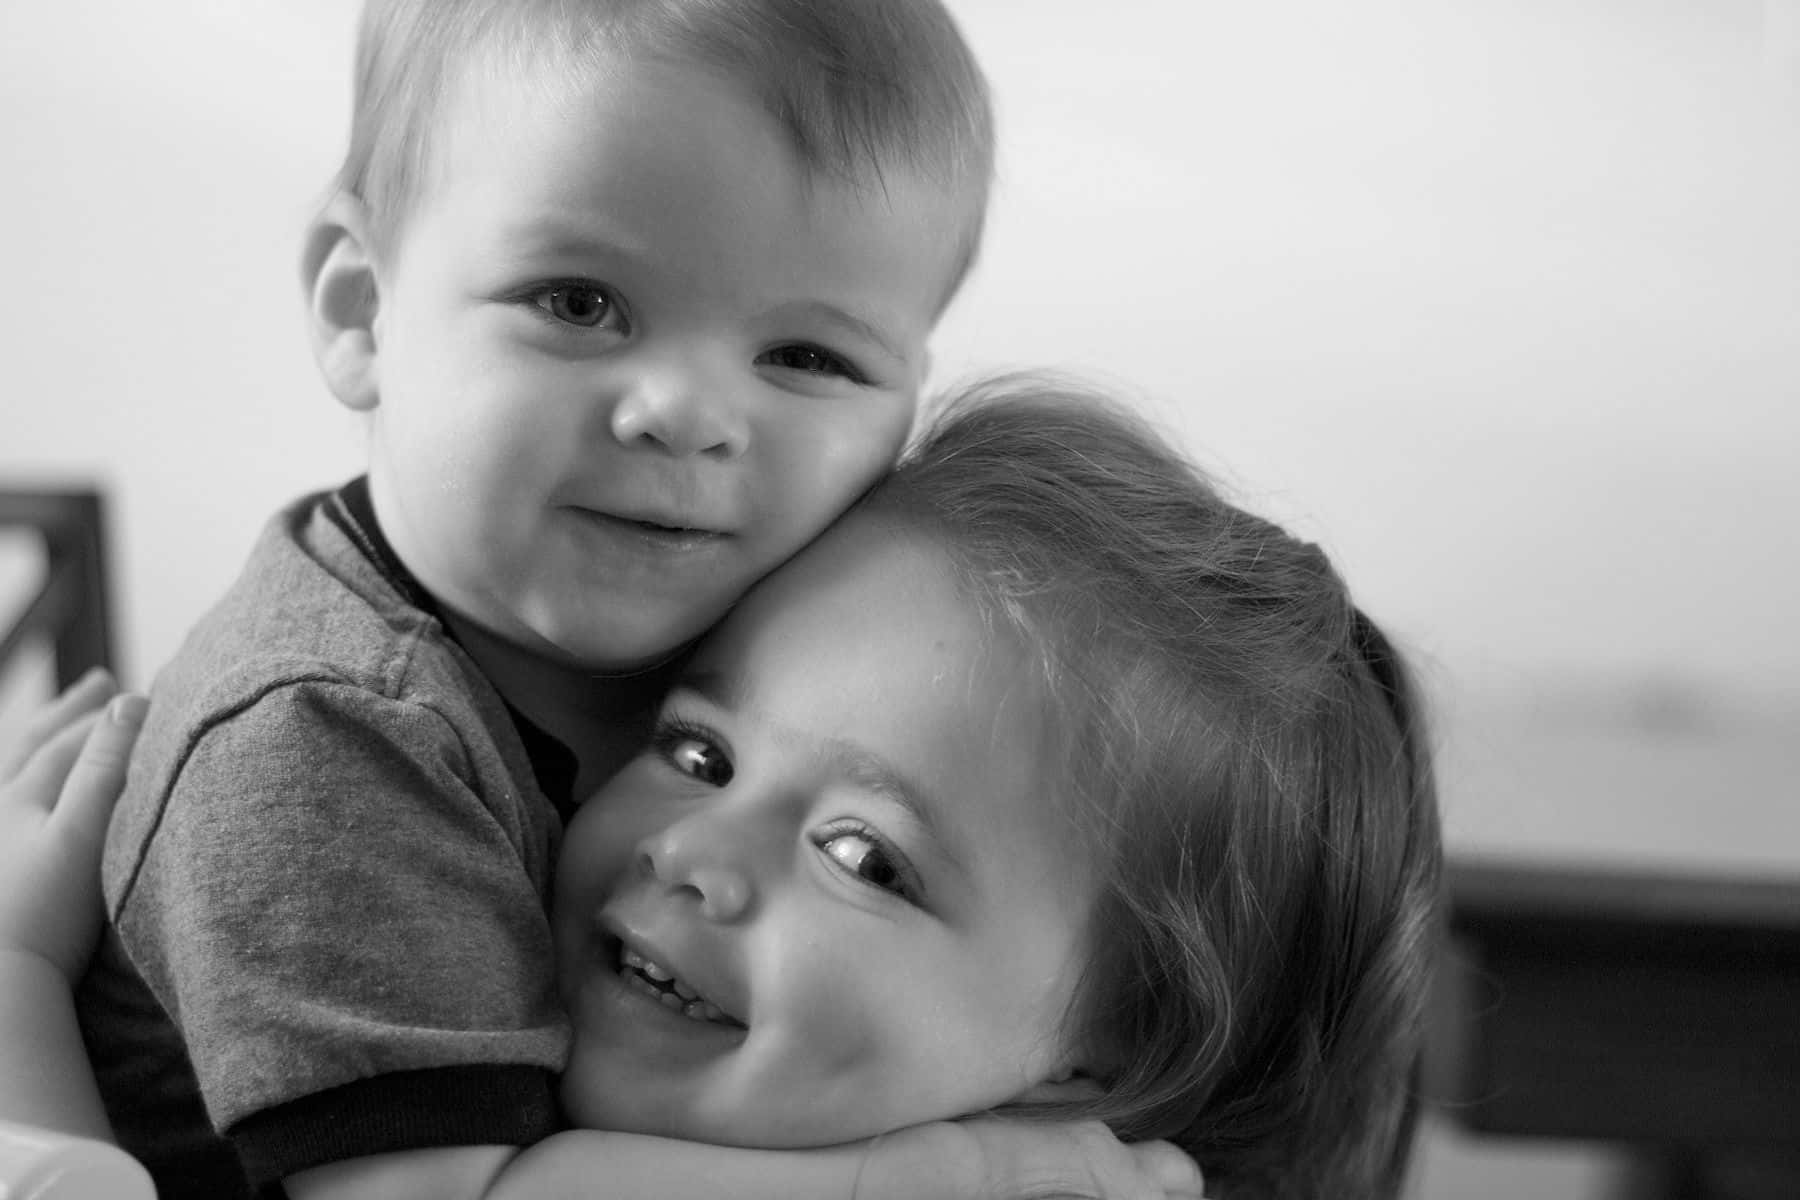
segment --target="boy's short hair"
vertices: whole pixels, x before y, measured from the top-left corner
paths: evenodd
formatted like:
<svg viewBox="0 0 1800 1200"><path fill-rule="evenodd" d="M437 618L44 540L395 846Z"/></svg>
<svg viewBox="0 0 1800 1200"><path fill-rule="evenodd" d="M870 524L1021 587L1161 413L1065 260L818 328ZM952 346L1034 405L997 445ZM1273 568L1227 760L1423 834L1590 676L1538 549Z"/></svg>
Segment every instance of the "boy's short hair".
<svg viewBox="0 0 1800 1200"><path fill-rule="evenodd" d="M976 252L993 164L993 119L984 77L953 20L938 0L366 0L358 37L352 132L336 185L368 206L377 251L388 248L427 180L433 120L462 73L478 60L556 65L578 74L602 70L608 57L622 53L689 63L719 71L754 95L787 135L803 166L826 176L878 186L884 168L905 168L966 199L965 251L954 280L960 282Z"/></svg>

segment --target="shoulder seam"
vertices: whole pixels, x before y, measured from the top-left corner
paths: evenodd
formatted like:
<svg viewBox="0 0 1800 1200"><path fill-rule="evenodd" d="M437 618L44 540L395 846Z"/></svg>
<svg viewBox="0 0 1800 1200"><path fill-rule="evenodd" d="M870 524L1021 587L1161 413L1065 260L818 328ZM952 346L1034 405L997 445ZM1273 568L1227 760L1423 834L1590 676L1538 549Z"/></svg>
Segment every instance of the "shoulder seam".
<svg viewBox="0 0 1800 1200"><path fill-rule="evenodd" d="M135 848L131 867L116 903L108 906L106 915L108 922L116 926L123 916L168 810L172 793L181 780L188 761L202 740L222 725L248 711L278 692L313 685L358 688L362 686L338 674L322 670L315 673L270 680L257 689L195 723L178 752L167 779L154 804L154 816ZM437 706L408 701L452 732L465 769L471 758L470 751L461 731ZM397 679L383 678L382 698L397 703L405 702L394 691ZM412 658L409 652L397 657Z"/></svg>

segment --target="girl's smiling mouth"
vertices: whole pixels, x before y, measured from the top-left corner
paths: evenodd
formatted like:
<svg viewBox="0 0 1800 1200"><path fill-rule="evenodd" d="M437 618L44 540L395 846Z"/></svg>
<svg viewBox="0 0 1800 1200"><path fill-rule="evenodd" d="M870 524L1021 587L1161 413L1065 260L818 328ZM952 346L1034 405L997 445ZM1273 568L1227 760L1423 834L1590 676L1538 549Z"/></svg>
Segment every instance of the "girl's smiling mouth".
<svg viewBox="0 0 1800 1200"><path fill-rule="evenodd" d="M680 976L670 967L617 935L605 935L600 946L601 965L610 968L627 990L654 1001L670 1012L693 1021L735 1031L747 1030L746 1023L722 1007Z"/></svg>
<svg viewBox="0 0 1800 1200"><path fill-rule="evenodd" d="M642 955L621 942L618 955L619 973L628 985L656 998L664 1006L689 1018L739 1029L747 1028L743 1022L727 1014L714 1003L701 995L659 963Z"/></svg>

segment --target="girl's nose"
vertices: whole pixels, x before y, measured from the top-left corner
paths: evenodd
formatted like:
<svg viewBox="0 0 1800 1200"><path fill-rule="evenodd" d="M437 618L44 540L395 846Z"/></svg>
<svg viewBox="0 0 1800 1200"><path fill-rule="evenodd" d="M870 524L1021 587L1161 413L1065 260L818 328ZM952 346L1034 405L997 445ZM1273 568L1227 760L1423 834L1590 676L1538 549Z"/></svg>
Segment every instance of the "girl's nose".
<svg viewBox="0 0 1800 1200"><path fill-rule="evenodd" d="M626 389L611 414L611 433L622 446L650 446L677 457L700 455L735 459L747 450L749 429L743 391L749 381L732 379L727 371L707 370L702 362L649 365Z"/></svg>
<svg viewBox="0 0 1800 1200"><path fill-rule="evenodd" d="M693 814L641 839L637 849L639 870L672 892L696 902L702 915L717 922L733 922L748 916L754 907L756 889L741 846L717 818L710 814Z"/></svg>

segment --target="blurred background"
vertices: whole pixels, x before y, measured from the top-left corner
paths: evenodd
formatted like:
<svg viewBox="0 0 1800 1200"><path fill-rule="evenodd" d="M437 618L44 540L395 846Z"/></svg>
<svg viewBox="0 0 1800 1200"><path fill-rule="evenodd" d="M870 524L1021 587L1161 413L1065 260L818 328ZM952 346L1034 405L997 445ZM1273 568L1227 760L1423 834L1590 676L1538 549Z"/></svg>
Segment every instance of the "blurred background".
<svg viewBox="0 0 1800 1200"><path fill-rule="evenodd" d="M936 339L939 383L984 367L1057 364L1113 379L1256 507L1327 545L1373 612L1418 656L1437 703L1453 850L1786 876L1800 875L1800 535L1800 5L1793 0L1110 0L949 0L992 78L1001 120L1000 179L983 261ZM354 0L65 0L0 6L0 339L8 369L0 413L0 488L99 484L108 495L121 673L140 688L237 569L257 529L278 504L358 470L359 429L319 385L306 348L296 270L300 233L334 168L347 125ZM1605 1196L1618 1186L1614 1152L1575 1144L1479 1143L1434 1124L1414 1186L1418 1196ZM0 622L31 586L30 540L0 533ZM48 686L30 661L0 684L0 732Z"/></svg>

